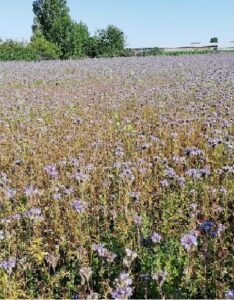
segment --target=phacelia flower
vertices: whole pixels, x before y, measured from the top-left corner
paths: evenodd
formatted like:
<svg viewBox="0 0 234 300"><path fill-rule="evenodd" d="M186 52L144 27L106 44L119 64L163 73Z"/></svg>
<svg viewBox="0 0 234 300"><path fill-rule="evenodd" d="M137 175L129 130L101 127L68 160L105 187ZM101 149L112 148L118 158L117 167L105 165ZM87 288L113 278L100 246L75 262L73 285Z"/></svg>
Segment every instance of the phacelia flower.
<svg viewBox="0 0 234 300"><path fill-rule="evenodd" d="M52 177L56 177L58 176L58 172L56 166L54 165L47 165L46 167L45 165L44 171L45 169L46 173Z"/></svg>
<svg viewBox="0 0 234 300"><path fill-rule="evenodd" d="M142 217L136 214L133 218L133 220L134 224L138 226L141 225L142 219Z"/></svg>
<svg viewBox="0 0 234 300"><path fill-rule="evenodd" d="M82 172L77 172L73 174L72 173L71 178L72 178L78 181L79 182L84 182L88 180L89 180L89 175L86 174Z"/></svg>
<svg viewBox="0 0 234 300"><path fill-rule="evenodd" d="M96 251L99 256L107 259L108 262L113 262L117 255L111 252L101 244L94 244L93 246L93 250Z"/></svg>
<svg viewBox="0 0 234 300"><path fill-rule="evenodd" d="M8 260L2 261L0 264L0 268L1 268L10 273L12 272L12 270L16 265L16 260L15 258L11 258Z"/></svg>
<svg viewBox="0 0 234 300"><path fill-rule="evenodd" d="M159 243L161 241L162 237L161 235L155 232L151 235L152 242L155 243Z"/></svg>
<svg viewBox="0 0 234 300"><path fill-rule="evenodd" d="M80 213L84 212L87 207L87 203L79 199L78 199L74 201L73 202L71 205L74 210L79 213Z"/></svg>
<svg viewBox="0 0 234 300"><path fill-rule="evenodd" d="M234 299L234 289L231 289L226 292L225 293L225 299Z"/></svg>
<svg viewBox="0 0 234 300"><path fill-rule="evenodd" d="M169 184L168 180L164 179L165 180L161 180L160 182L163 187L169 187L170 184Z"/></svg>
<svg viewBox="0 0 234 300"><path fill-rule="evenodd" d="M16 189L10 188L8 188L5 193L5 196L9 199L13 198L16 194L17 190L16 192Z"/></svg>
<svg viewBox="0 0 234 300"><path fill-rule="evenodd" d="M184 246L187 251L189 251L192 246L195 245L196 247L197 243L197 238L196 234L192 231L182 236L181 240L181 244Z"/></svg>
<svg viewBox="0 0 234 300"><path fill-rule="evenodd" d="M128 299L131 295L132 297L133 289L133 288L129 286L132 284L132 280L130 277L129 273L123 272L122 272L119 277L116 281L117 283L117 287L113 290L111 294L114 299Z"/></svg>
<svg viewBox="0 0 234 300"><path fill-rule="evenodd" d="M214 225L215 226L213 222L209 221L203 221L199 227L199 230L203 233L210 235L212 237L213 237L217 234L216 233L214 229Z"/></svg>
<svg viewBox="0 0 234 300"><path fill-rule="evenodd" d="M27 211L25 215L28 217L32 220L36 221L40 221L44 219L42 215L41 214L41 209L39 208L34 207L36 208L31 208L28 212Z"/></svg>
<svg viewBox="0 0 234 300"><path fill-rule="evenodd" d="M28 197L38 194L38 189L33 187L34 186L29 185L31 186L27 186L24 190L26 196Z"/></svg>
<svg viewBox="0 0 234 300"><path fill-rule="evenodd" d="M133 291L134 290L130 287L117 287L116 289L112 291L111 295L113 299L117 300L122 299L128 299L131 295L132 297Z"/></svg>

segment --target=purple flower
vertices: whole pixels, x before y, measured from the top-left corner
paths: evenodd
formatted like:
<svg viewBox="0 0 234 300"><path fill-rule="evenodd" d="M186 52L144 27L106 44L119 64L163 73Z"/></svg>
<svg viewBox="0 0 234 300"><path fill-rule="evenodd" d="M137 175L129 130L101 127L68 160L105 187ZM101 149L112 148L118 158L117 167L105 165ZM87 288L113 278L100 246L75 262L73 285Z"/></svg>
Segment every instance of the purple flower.
<svg viewBox="0 0 234 300"><path fill-rule="evenodd" d="M161 180L160 182L163 187L169 187L170 184L169 184L168 180L164 179L166 180Z"/></svg>
<svg viewBox="0 0 234 300"><path fill-rule="evenodd" d="M39 208L32 208L28 211L27 215L29 216L34 215L40 215L41 213L41 209Z"/></svg>
<svg viewBox="0 0 234 300"><path fill-rule="evenodd" d="M115 155L119 157L123 157L124 156L124 152L122 148L121 147L117 147L116 152L115 150Z"/></svg>
<svg viewBox="0 0 234 300"><path fill-rule="evenodd" d="M197 237L195 233L195 232L192 231L182 236L181 240L181 244L184 246L187 251L189 251L192 246L195 245L196 247L197 243Z"/></svg>
<svg viewBox="0 0 234 300"><path fill-rule="evenodd" d="M182 164L186 162L185 158L184 157L174 156L173 155L173 160L174 162Z"/></svg>
<svg viewBox="0 0 234 300"><path fill-rule="evenodd" d="M122 171L121 176L123 178L127 178L132 181L136 178L135 177L131 169L130 168L126 168Z"/></svg>
<svg viewBox="0 0 234 300"><path fill-rule="evenodd" d="M94 244L93 246L93 250L97 252L100 257L105 256L106 251L107 249L101 244Z"/></svg>
<svg viewBox="0 0 234 300"><path fill-rule="evenodd" d="M231 289L226 292L225 293L225 299L234 299L234 289Z"/></svg>
<svg viewBox="0 0 234 300"><path fill-rule="evenodd" d="M93 246L93 250L97 252L100 257L102 257L106 258L108 262L113 262L117 255L111 252L102 245L100 244L94 244Z"/></svg>
<svg viewBox="0 0 234 300"><path fill-rule="evenodd" d="M214 228L214 223L210 221L203 221L199 228L199 230L203 233L207 234L213 237L217 234L215 233Z"/></svg>
<svg viewBox="0 0 234 300"><path fill-rule="evenodd" d="M200 228L202 231L209 232L214 227L214 223L210 221L203 221L201 225L200 224Z"/></svg>
<svg viewBox="0 0 234 300"><path fill-rule="evenodd" d="M177 178L176 178L178 183L180 187L183 187L185 184L185 178L182 176L177 176Z"/></svg>
<svg viewBox="0 0 234 300"><path fill-rule="evenodd" d="M10 188L6 190L5 194L8 199L9 199L13 198L16 194L17 190L16 192L16 189Z"/></svg>
<svg viewBox="0 0 234 300"><path fill-rule="evenodd" d="M132 297L133 291L134 290L130 287L118 287L114 290L113 290L111 294L112 298L116 300L121 299L128 299L131 295Z"/></svg>
<svg viewBox="0 0 234 300"><path fill-rule="evenodd" d="M15 258L11 258L8 260L2 261L0 264L0 268L4 269L4 270L9 272L10 274L12 271L12 270L16 265L16 260Z"/></svg>
<svg viewBox="0 0 234 300"><path fill-rule="evenodd" d="M40 221L44 219L42 215L41 217L41 209L39 208L32 208L27 212L24 214L32 220L36 221Z"/></svg>
<svg viewBox="0 0 234 300"><path fill-rule="evenodd" d="M12 215L11 214L11 219L16 220L20 220L21 219L21 215L17 213Z"/></svg>
<svg viewBox="0 0 234 300"><path fill-rule="evenodd" d="M128 286L132 284L132 279L130 277L129 273L123 272L122 272L119 277L119 281L121 282L121 285Z"/></svg>
<svg viewBox="0 0 234 300"><path fill-rule="evenodd" d="M117 285L116 289L112 291L112 293L111 294L114 299L125 299L129 298L132 294L134 289L129 286L132 284L132 280L130 277L129 273L123 272L122 272L119 277L120 278L116 279Z"/></svg>
<svg viewBox="0 0 234 300"><path fill-rule="evenodd" d="M137 253L136 252L131 250L128 248L125 249L125 250L127 257L131 260L135 259L137 257Z"/></svg>
<svg viewBox="0 0 234 300"><path fill-rule="evenodd" d="M86 174L81 172L77 172L73 174L72 173L71 178L72 178L80 182L84 182L88 180L89 178L90 177Z"/></svg>
<svg viewBox="0 0 234 300"><path fill-rule="evenodd" d="M185 150L185 154L188 156L200 156L204 155L204 151L201 150L197 148L186 148Z"/></svg>
<svg viewBox="0 0 234 300"><path fill-rule="evenodd" d="M73 202L71 205L74 210L79 213L80 213L84 212L87 207L87 203L79 199L78 199L74 201Z"/></svg>
<svg viewBox="0 0 234 300"><path fill-rule="evenodd" d="M225 226L222 224L218 224L217 228L217 232L218 234L224 231L225 230Z"/></svg>
<svg viewBox="0 0 234 300"><path fill-rule="evenodd" d="M113 168L118 169L120 169L122 165L120 162L117 162L113 164Z"/></svg>
<svg viewBox="0 0 234 300"><path fill-rule="evenodd" d="M58 176L58 172L56 166L54 165L47 165L46 167L45 165L44 171L45 169L46 173L52 177L56 177Z"/></svg>
<svg viewBox="0 0 234 300"><path fill-rule="evenodd" d="M210 167L211 166L205 166L204 168L200 169L201 175L202 177L206 177L210 175L211 174Z"/></svg>
<svg viewBox="0 0 234 300"><path fill-rule="evenodd" d="M24 191L26 196L29 197L37 194L38 193L38 189L33 187L34 186L27 186Z"/></svg>
<svg viewBox="0 0 234 300"><path fill-rule="evenodd" d="M227 191L223 186L220 190L221 193L226 194L227 194Z"/></svg>
<svg viewBox="0 0 234 300"><path fill-rule="evenodd" d="M165 175L169 178L172 179L176 178L176 173L173 168L169 167L167 167L165 171Z"/></svg>
<svg viewBox="0 0 234 300"><path fill-rule="evenodd" d="M53 196L54 199L57 200L61 199L61 193L54 193Z"/></svg>
<svg viewBox="0 0 234 300"><path fill-rule="evenodd" d="M135 225L141 225L142 219L142 217L137 215L136 214L133 218L133 223L134 221Z"/></svg>
<svg viewBox="0 0 234 300"><path fill-rule="evenodd" d="M192 168L190 169L186 172L186 176L187 174L188 176L193 178L194 179L199 179L201 178L201 174L200 170Z"/></svg>
<svg viewBox="0 0 234 300"><path fill-rule="evenodd" d="M155 243L159 243L161 241L162 237L161 235L155 232L151 235L152 242Z"/></svg>

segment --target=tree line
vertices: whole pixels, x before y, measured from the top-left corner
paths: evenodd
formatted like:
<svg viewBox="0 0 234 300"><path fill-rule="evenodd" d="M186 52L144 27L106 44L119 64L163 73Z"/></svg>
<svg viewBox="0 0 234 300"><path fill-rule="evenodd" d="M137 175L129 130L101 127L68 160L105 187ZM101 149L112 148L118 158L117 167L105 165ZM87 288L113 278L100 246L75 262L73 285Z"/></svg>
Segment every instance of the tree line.
<svg viewBox="0 0 234 300"><path fill-rule="evenodd" d="M126 43L126 37L122 30L112 24L103 29L98 29L92 37L89 32L88 27L85 23L81 22L78 23L70 18L69 10L66 0L35 0L32 5L33 11L35 16L33 21L32 30L32 35L30 43L13 41L13 40L0 41L0 60L21 60L58 59L63 59L89 57L104 57L125 56L129 55L129 50L125 49Z"/></svg>

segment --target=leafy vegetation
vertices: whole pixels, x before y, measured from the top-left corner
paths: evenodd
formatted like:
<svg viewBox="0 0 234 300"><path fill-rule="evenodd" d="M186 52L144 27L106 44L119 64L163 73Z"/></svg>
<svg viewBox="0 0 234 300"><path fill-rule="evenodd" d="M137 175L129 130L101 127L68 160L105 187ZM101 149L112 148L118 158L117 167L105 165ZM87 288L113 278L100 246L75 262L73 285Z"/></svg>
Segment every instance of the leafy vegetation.
<svg viewBox="0 0 234 300"><path fill-rule="evenodd" d="M66 0L35 0L33 3L33 11L35 15L33 30L34 36L43 36L46 40L55 44L60 48L60 58L78 58L86 56L94 57L107 56L121 56L124 52L124 48L126 43L124 35L122 31L113 25L108 26L106 29L98 30L94 37L90 37L87 26L81 22L78 24L71 19L69 14L69 10L67 6Z"/></svg>
<svg viewBox="0 0 234 300"><path fill-rule="evenodd" d="M25 43L21 42L14 41L9 39L4 42L0 42L0 60L5 61L23 60L28 61L32 60L36 60L39 58L37 53L35 52L33 48L29 47Z"/></svg>

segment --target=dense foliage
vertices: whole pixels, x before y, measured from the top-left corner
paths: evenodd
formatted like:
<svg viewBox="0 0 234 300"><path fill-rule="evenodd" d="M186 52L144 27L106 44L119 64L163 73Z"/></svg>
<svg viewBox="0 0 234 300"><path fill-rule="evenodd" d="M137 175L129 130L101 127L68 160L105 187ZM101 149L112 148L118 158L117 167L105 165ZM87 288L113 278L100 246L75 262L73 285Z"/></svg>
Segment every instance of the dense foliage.
<svg viewBox="0 0 234 300"><path fill-rule="evenodd" d="M95 56L99 57L103 56L105 57L122 56L123 53L126 45L124 33L118 28L115 26L110 25L106 29L98 30L94 38L95 40L96 55Z"/></svg>
<svg viewBox="0 0 234 300"><path fill-rule="evenodd" d="M33 11L35 15L33 30L34 36L43 36L46 40L55 44L60 48L60 58L77 58L87 56L93 57L108 56L121 56L124 52L124 48L126 43L124 34L121 30L114 26L110 25L106 29L98 30L96 35L94 37L90 37L87 26L83 22L78 23L74 22L70 17L67 5L66 0L35 0L33 3Z"/></svg>
<svg viewBox="0 0 234 300"><path fill-rule="evenodd" d="M56 44L60 48L61 54L61 58L68 58L72 55L74 51L73 47L73 35L74 25L71 19L69 14L69 10L66 4L66 0L35 0L33 3L33 11L35 15L34 23L33 27L33 31L36 35L40 34L48 41Z"/></svg>
<svg viewBox="0 0 234 300"><path fill-rule="evenodd" d="M23 60L28 61L33 60L37 60L38 58L38 56L36 52L31 48L27 46L28 45L22 42L19 42L11 40L7 40L3 42L1 40L0 43L0 60L5 61Z"/></svg>
<svg viewBox="0 0 234 300"><path fill-rule="evenodd" d="M33 63L8 62L0 63L1 88L0 93L0 292L0 298L74 298L118 298L234 298L233 234L234 230L233 202L234 196L233 108L234 56L230 54L170 57L120 58L76 61L57 61Z"/></svg>

